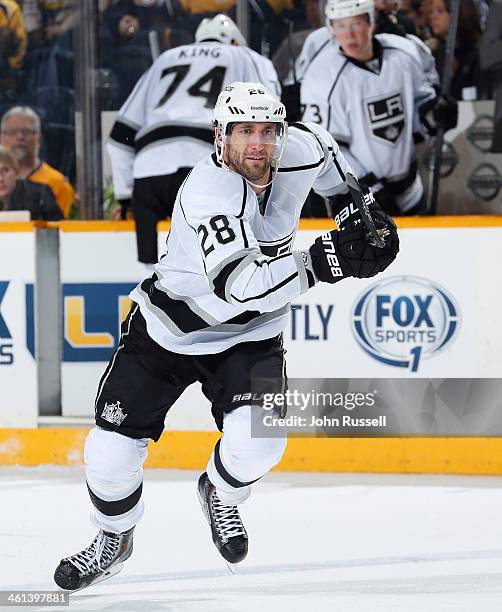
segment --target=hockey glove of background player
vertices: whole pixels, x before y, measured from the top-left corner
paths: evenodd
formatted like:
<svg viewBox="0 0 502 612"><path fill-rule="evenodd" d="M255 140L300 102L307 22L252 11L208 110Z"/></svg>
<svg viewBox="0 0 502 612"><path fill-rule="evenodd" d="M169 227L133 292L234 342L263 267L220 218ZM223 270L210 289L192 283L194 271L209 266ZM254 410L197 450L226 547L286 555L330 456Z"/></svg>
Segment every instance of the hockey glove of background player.
<svg viewBox="0 0 502 612"><path fill-rule="evenodd" d="M386 269L392 262L399 251L399 239L395 225L392 219L382 211L376 211L372 215L377 229L386 229L385 248L379 248L369 244L366 229L360 218L344 226L340 231L332 230L317 238L308 251L308 263L306 267L310 265L317 280L329 283L335 283L348 277L369 278Z"/></svg>
<svg viewBox="0 0 502 612"><path fill-rule="evenodd" d="M445 132L456 127L458 120L458 104L456 100L449 96L444 96L444 94L439 94L437 98L425 102L419 109L420 119L427 132L431 136L435 136L439 127Z"/></svg>
<svg viewBox="0 0 502 612"><path fill-rule="evenodd" d="M445 132L456 127L458 122L458 104L456 100L451 97L441 94L438 98L435 106L433 109L433 117L436 125L442 128Z"/></svg>

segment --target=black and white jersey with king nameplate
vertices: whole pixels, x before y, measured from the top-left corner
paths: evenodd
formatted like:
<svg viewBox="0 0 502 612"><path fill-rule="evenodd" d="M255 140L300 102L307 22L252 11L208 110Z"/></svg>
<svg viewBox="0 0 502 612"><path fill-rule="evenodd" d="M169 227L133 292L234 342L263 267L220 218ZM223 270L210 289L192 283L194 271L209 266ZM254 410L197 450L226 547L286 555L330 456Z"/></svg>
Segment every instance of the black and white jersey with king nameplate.
<svg viewBox="0 0 502 612"><path fill-rule="evenodd" d="M107 146L111 158L115 196L120 199L132 196L133 179L175 173L180 167L193 167L195 163L211 152L213 143L212 115L218 94L228 84L235 81L261 82L275 93L280 94L280 87L276 73L271 62L250 49L216 42L207 42L181 46L164 52L141 78L118 113Z"/></svg>
<svg viewBox="0 0 502 612"><path fill-rule="evenodd" d="M291 301L308 290L308 281L301 253L292 249L302 207L311 187L325 197L346 191L345 176L350 169L333 138L323 129L309 123L290 126L279 171L260 204L252 188L243 177L219 164L214 154L203 159L193 169L178 193L167 243L167 252L155 267L154 275L140 283L129 296L139 304L150 335L157 343L171 351L187 354L208 354L221 352L240 342L261 340L279 335L287 325Z"/></svg>
<svg viewBox="0 0 502 612"><path fill-rule="evenodd" d="M414 133L422 129L418 109L426 102L435 98L436 94L419 61L403 49L401 45L391 46L392 35L376 35L374 41L377 57L375 61L364 65L349 59L334 44L313 60L304 77L301 88L301 100L305 110L302 119L314 122L326 128L340 144L348 162L360 176L372 173L377 177L391 180L399 180L406 176L415 157Z"/></svg>

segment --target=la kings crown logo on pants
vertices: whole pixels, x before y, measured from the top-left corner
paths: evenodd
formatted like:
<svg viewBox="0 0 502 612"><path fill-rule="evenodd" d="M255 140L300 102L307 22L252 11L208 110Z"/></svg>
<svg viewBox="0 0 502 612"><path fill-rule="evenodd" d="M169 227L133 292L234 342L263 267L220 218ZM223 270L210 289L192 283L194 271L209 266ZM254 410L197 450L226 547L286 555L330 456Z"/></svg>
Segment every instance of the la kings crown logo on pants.
<svg viewBox="0 0 502 612"><path fill-rule="evenodd" d="M368 112L370 132L377 138L394 144L398 139L405 125L405 117L403 101L400 93L396 93L384 98L373 99L366 102Z"/></svg>
<svg viewBox="0 0 502 612"><path fill-rule="evenodd" d="M127 413L124 414L120 405L120 400L115 403L110 404L106 403L105 404L103 411L101 415L103 419L111 423L116 425L120 425L124 420L127 416Z"/></svg>

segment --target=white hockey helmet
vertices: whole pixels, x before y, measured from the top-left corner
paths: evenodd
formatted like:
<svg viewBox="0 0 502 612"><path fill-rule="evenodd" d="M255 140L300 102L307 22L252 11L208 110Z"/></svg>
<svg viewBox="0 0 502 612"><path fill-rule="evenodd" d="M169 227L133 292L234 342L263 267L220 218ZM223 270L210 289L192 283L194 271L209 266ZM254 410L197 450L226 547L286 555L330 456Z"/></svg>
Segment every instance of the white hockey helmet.
<svg viewBox="0 0 502 612"><path fill-rule="evenodd" d="M369 14L370 22L373 22L375 9L374 6L374 0L327 0L325 7L325 14L328 27L330 26L330 21L332 20L353 17L365 14Z"/></svg>
<svg viewBox="0 0 502 612"><path fill-rule="evenodd" d="M215 148L218 161L224 166L223 155L226 141L231 132L232 124L241 123L276 123L275 140L276 148L272 160L273 169L277 170L279 166L287 136L286 110L284 105L277 96L260 83L242 82L234 82L224 88L218 97L213 114L213 124L215 128Z"/></svg>
<svg viewBox="0 0 502 612"><path fill-rule="evenodd" d="M227 44L236 44L242 46L247 46L246 40L233 20L229 17L223 14L219 14L211 18L206 18L201 21L195 33L195 42L201 42L211 40L215 40Z"/></svg>

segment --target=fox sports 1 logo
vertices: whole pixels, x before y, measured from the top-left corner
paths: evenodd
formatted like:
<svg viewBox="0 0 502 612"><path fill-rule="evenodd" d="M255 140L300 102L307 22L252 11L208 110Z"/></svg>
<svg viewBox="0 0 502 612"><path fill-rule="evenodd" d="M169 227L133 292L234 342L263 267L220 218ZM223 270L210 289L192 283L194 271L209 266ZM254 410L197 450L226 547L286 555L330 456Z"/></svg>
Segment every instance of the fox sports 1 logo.
<svg viewBox="0 0 502 612"><path fill-rule="evenodd" d="M459 309L451 295L437 283L418 277L402 276L389 278L373 285L363 293L356 303L352 321L354 334L361 347L376 360L387 365L409 369L413 372L417 372L421 359L432 357L446 347L454 338L460 324Z"/></svg>

